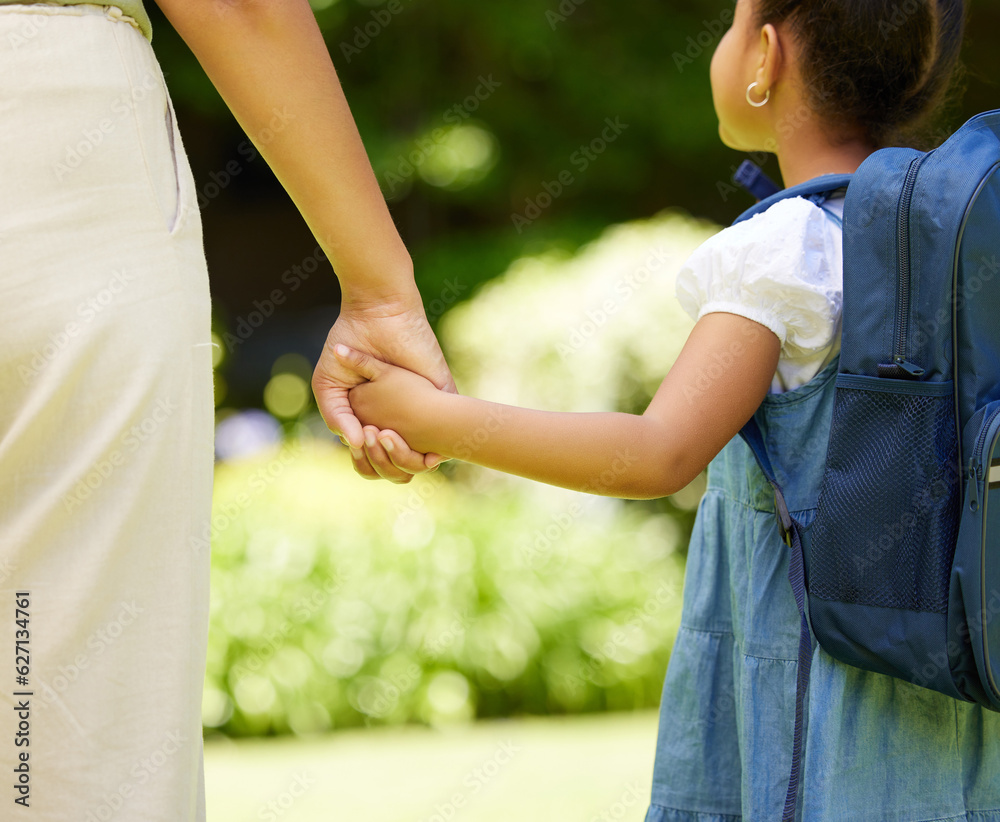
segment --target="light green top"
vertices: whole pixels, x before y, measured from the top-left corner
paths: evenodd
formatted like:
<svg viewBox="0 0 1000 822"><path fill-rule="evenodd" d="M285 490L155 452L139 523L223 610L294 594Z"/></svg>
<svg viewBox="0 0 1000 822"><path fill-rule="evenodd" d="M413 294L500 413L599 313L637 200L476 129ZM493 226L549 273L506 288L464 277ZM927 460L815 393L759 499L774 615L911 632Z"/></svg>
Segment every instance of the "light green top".
<svg viewBox="0 0 1000 822"><path fill-rule="evenodd" d="M87 3L102 5L114 5L120 8L125 15L135 19L145 37L151 41L152 35L152 29L150 20L143 6L143 0L116 0L112 3L107 0L103 2L92 0L45 0L56 5L77 5ZM0 0L0 4L31 4L31 0Z"/></svg>

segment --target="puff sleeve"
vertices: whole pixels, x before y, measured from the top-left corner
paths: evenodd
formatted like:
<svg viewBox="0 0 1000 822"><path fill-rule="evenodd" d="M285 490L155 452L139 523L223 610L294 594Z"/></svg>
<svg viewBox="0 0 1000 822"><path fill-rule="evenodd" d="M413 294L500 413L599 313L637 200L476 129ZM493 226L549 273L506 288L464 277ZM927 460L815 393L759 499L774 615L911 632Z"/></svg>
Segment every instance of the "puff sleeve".
<svg viewBox="0 0 1000 822"><path fill-rule="evenodd" d="M724 230L703 243L685 263L677 277L676 294L681 306L696 321L708 313L723 312L744 316L769 328L780 340L779 380L786 391L792 384L808 381L839 348L840 320L842 305L842 236L840 227L817 205L800 197L779 201L764 212ZM795 370L803 371L796 379Z"/></svg>

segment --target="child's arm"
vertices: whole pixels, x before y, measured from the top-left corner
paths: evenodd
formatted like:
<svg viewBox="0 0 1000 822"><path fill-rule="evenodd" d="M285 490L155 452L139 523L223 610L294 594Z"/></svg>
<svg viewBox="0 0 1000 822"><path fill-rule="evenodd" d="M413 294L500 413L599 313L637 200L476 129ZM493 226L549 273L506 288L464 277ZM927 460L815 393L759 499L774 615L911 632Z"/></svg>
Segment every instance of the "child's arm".
<svg viewBox="0 0 1000 822"><path fill-rule="evenodd" d="M346 348L336 353L343 363L370 380L351 390L350 402L363 423L399 432L410 447L423 452L434 452L546 483L597 494L630 498L652 498L673 494L697 476L752 415L768 391L777 366L780 347L778 338L763 326L737 315L713 312L696 324L678 359L642 416L616 412L566 413L529 410L441 392L422 377Z"/></svg>

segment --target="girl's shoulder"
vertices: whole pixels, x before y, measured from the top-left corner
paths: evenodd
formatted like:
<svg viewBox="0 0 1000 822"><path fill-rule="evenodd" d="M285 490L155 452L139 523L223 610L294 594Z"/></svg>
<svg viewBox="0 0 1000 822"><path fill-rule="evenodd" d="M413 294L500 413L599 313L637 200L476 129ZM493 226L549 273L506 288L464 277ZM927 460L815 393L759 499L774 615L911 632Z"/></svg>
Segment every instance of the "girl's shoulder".
<svg viewBox="0 0 1000 822"><path fill-rule="evenodd" d="M765 211L722 230L705 241L688 259L682 267L679 282L693 286L692 279L700 281L703 289L715 283L748 284L761 280L800 285L805 283L826 284L832 279L842 280L842 233L840 223L844 199L826 201L822 207L805 198L795 197L779 201Z"/></svg>
<svg viewBox="0 0 1000 822"><path fill-rule="evenodd" d="M676 295L685 311L696 321L706 314L719 311L739 314L767 326L780 338L785 356L802 356L805 351L815 352L832 344L842 304L842 233L839 223L843 200L830 200L822 208L811 201L797 197L779 201L763 212L719 232L700 246L682 266L676 282Z"/></svg>
<svg viewBox="0 0 1000 822"><path fill-rule="evenodd" d="M794 254L797 249L814 245L818 240L830 237L840 238L840 221L843 211L843 198L832 199L820 206L803 197L791 197L777 202L766 210L748 219L725 228L710 238L696 250L694 258L723 253L746 253L756 260L763 260L778 255Z"/></svg>

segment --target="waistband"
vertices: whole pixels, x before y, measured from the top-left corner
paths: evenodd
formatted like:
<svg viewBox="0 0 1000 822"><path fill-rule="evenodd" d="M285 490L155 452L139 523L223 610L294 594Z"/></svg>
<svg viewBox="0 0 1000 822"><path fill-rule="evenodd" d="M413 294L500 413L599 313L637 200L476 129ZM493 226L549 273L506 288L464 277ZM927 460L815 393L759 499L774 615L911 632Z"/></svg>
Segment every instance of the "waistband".
<svg viewBox="0 0 1000 822"><path fill-rule="evenodd" d="M81 16L102 16L112 21L128 23L145 36L139 23L135 18L127 15L118 6L86 3L67 5L54 3L8 4L0 2L0 14L10 13L21 14Z"/></svg>

